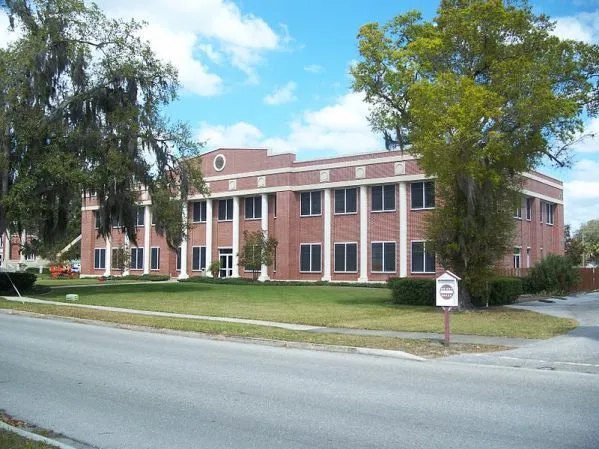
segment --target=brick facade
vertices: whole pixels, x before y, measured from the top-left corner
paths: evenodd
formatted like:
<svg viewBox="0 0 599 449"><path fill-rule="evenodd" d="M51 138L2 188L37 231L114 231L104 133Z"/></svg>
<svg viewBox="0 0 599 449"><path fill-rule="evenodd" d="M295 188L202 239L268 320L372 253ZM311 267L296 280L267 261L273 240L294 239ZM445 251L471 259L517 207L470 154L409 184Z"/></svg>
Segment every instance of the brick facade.
<svg viewBox="0 0 599 449"><path fill-rule="evenodd" d="M432 181L423 176L414 157L397 152L383 152L297 162L292 154L271 155L265 149L219 149L202 155L202 169L211 192L208 198L191 194L186 211L190 227L185 243L187 258L181 270L177 269L177 256L156 233L147 219L138 229L136 243L128 242L116 228L109 242L97 237L94 214L98 206L94 197L85 197L82 213L82 275L121 274L109 267L110 255L107 250L123 246L144 248L143 269L129 269L130 274L159 273L177 277L193 276L203 272L193 267L193 247L206 247L207 238L213 242L205 260L219 260L220 249L232 250L234 264L243 245L243 232L263 229L278 240L276 267L263 267L261 278L288 280L385 281L389 276L430 276L441 270L437 264L432 271L430 262L425 273L413 271L413 257L422 264L423 256L412 256L412 244L424 240L425 219L431 210L412 208L412 184ZM563 254L563 187L560 181L535 172L524 176L522 218L515 218L514 248L520 248L520 267L526 268L550 253ZM320 266L307 272L301 268L300 249L302 244L320 244ZM301 192L316 192L314 201L320 198L320 213L301 217ZM355 189L355 203L349 200L351 210L335 213L335 191L340 189ZM219 201L233 199L238 205L238 216L226 221L218 220ZM253 198L268 208L267 217L245 218L245 199ZM193 203L197 201L212 202L212 213L205 222L193 222ZM337 270L335 262L335 243L340 244L339 251L358 252L343 259L350 269ZM377 191L376 198L384 196L378 186L385 186L385 210L373 210L373 187ZM149 251L154 247L160 248L159 270L152 270ZM94 268L95 249L105 252L105 267ZM514 268L514 255L510 251L503 260L502 268ZM234 267L232 274L247 278L253 275L243 267ZM140 207L151 208L149 200L143 195ZM554 223L547 223L548 203ZM531 213L527 219L527 203ZM396 252L392 258L393 242Z"/></svg>

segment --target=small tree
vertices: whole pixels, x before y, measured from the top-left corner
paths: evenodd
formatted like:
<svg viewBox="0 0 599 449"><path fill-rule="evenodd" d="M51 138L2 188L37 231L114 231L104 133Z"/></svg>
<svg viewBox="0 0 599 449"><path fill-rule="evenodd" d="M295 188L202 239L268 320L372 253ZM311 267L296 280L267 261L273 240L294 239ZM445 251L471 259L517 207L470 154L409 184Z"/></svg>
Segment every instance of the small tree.
<svg viewBox="0 0 599 449"><path fill-rule="evenodd" d="M211 274L213 278L218 278L220 270L220 264L219 260L213 260L210 264L208 268L208 270Z"/></svg>
<svg viewBox="0 0 599 449"><path fill-rule="evenodd" d="M266 236L262 231L258 231L252 232L244 231L244 243L239 259L239 264L245 266L245 270L252 271L253 276L253 280L256 280L260 271L262 265L271 266L274 262L275 253L278 242L275 238Z"/></svg>
<svg viewBox="0 0 599 449"><path fill-rule="evenodd" d="M570 225L566 225L564 230L565 250L565 257L575 266L580 265L585 251L583 243L581 238L579 234L572 235Z"/></svg>
<svg viewBox="0 0 599 449"><path fill-rule="evenodd" d="M124 271L129 267L130 261L130 254L126 247L121 246L112 250L111 259L111 267L119 271L123 276Z"/></svg>

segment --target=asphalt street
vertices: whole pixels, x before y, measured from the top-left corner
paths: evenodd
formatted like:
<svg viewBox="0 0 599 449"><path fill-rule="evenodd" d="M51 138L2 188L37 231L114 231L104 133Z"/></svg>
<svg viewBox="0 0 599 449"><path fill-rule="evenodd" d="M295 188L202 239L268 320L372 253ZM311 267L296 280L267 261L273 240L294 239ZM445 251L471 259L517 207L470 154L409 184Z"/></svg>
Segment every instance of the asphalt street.
<svg viewBox="0 0 599 449"><path fill-rule="evenodd" d="M467 354L451 357L452 360L459 362L553 370L572 371L599 374L599 292L567 297L563 299L553 299L553 303L539 302L524 303L511 307L539 312L556 316L576 319L580 325L568 334L505 352L481 354Z"/></svg>
<svg viewBox="0 0 599 449"><path fill-rule="evenodd" d="M12 415L102 449L183 448L477 448L569 448L599 448L599 377L590 374L475 365L437 361L422 362L379 357L282 348L260 345L127 330L62 321L0 314L0 407Z"/></svg>

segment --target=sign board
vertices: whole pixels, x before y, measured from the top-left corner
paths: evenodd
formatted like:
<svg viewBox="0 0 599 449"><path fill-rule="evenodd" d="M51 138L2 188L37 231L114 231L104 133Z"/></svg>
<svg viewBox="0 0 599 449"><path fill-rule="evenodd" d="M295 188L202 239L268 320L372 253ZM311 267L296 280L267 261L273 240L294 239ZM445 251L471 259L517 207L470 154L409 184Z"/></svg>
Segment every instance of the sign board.
<svg viewBox="0 0 599 449"><path fill-rule="evenodd" d="M447 271L436 279L436 305L442 307L458 307L458 281L461 279L449 271Z"/></svg>

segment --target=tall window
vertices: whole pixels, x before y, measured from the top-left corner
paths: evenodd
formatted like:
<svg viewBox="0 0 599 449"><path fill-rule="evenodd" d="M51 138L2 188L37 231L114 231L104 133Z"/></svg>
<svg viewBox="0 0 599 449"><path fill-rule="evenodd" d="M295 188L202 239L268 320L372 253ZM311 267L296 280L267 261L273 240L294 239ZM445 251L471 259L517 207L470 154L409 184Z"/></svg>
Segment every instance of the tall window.
<svg viewBox="0 0 599 449"><path fill-rule="evenodd" d="M218 221L231 221L233 218L233 199L227 199L223 200L218 200Z"/></svg>
<svg viewBox="0 0 599 449"><path fill-rule="evenodd" d="M178 247L176 251L176 270L179 271L181 270L181 247Z"/></svg>
<svg viewBox="0 0 599 449"><path fill-rule="evenodd" d="M335 214L342 214L355 213L357 210L357 188L349 188L347 189L339 189L335 190Z"/></svg>
<svg viewBox="0 0 599 449"><path fill-rule="evenodd" d="M391 211L395 210L395 184L388 184L390 185L374 186L371 189L372 211Z"/></svg>
<svg viewBox="0 0 599 449"><path fill-rule="evenodd" d="M104 248L96 248L94 251L94 269L105 269L106 267L106 249Z"/></svg>
<svg viewBox="0 0 599 449"><path fill-rule="evenodd" d="M159 270L160 266L160 248L158 247L154 247L152 248L151 249L151 254L150 269L153 270Z"/></svg>
<svg viewBox="0 0 599 449"><path fill-rule="evenodd" d="M256 196L254 197L248 197L244 199L245 207L245 219L257 219L261 218L262 214L262 202L260 196Z"/></svg>
<svg viewBox="0 0 599 449"><path fill-rule="evenodd" d="M335 264L334 269L335 272L357 272L357 243L336 243L334 246L334 260Z"/></svg>
<svg viewBox="0 0 599 449"><path fill-rule="evenodd" d="M372 272L396 272L396 242L372 242Z"/></svg>
<svg viewBox="0 0 599 449"><path fill-rule="evenodd" d="M198 201L193 203L193 223L206 222L207 219L206 214L207 216L206 201Z"/></svg>
<svg viewBox="0 0 599 449"><path fill-rule="evenodd" d="M532 211L534 199L532 198L526 198L526 220L532 220Z"/></svg>
<svg viewBox="0 0 599 449"><path fill-rule="evenodd" d="M545 203L541 201L539 201L540 207L539 212L539 219L541 223L543 222L543 218L544 214Z"/></svg>
<svg viewBox="0 0 599 449"><path fill-rule="evenodd" d="M514 210L514 218L518 219L522 219L522 211L521 207L516 207Z"/></svg>
<svg viewBox="0 0 599 449"><path fill-rule="evenodd" d="M300 216L308 216L321 215L321 191L314 191L310 192L301 192L300 197Z"/></svg>
<svg viewBox="0 0 599 449"><path fill-rule="evenodd" d="M155 214L153 210L151 210L151 225L156 225L156 218Z"/></svg>
<svg viewBox="0 0 599 449"><path fill-rule="evenodd" d="M321 244L300 244L300 272L321 272Z"/></svg>
<svg viewBox="0 0 599 449"><path fill-rule="evenodd" d="M435 254L427 248L427 242L423 241L412 241L412 248L411 269L412 273L435 273Z"/></svg>
<svg viewBox="0 0 599 449"><path fill-rule="evenodd" d="M258 245L245 245L245 263L244 270L246 271L257 272L261 269L259 249L260 249Z"/></svg>
<svg viewBox="0 0 599 449"><path fill-rule="evenodd" d="M93 212L95 224L95 229L98 229L100 226L100 215L98 210L94 210Z"/></svg>
<svg viewBox="0 0 599 449"><path fill-rule="evenodd" d="M206 266L206 246L201 246L199 247L192 247L192 271L196 271L205 270Z"/></svg>
<svg viewBox="0 0 599 449"><path fill-rule="evenodd" d="M145 223L145 207L141 206L136 208L136 226L139 227L143 227Z"/></svg>
<svg viewBox="0 0 599 449"><path fill-rule="evenodd" d="M517 269L521 268L521 248L517 247L514 248L513 259L513 268Z"/></svg>
<svg viewBox="0 0 599 449"><path fill-rule="evenodd" d="M427 181L425 182L416 182L411 184L411 209L429 209L435 207L435 186L434 181Z"/></svg>
<svg viewBox="0 0 599 449"><path fill-rule="evenodd" d="M112 248L111 263L111 268L114 269L120 270L124 264L123 265L123 260L124 256L123 251L121 248Z"/></svg>
<svg viewBox="0 0 599 449"><path fill-rule="evenodd" d="M555 205L550 203L546 203L546 215L547 219L546 223L550 225L554 225L554 219Z"/></svg>
<svg viewBox="0 0 599 449"><path fill-rule="evenodd" d="M131 248L131 258L130 265L131 269L135 270L139 270L143 269L144 249L142 248Z"/></svg>

